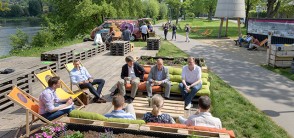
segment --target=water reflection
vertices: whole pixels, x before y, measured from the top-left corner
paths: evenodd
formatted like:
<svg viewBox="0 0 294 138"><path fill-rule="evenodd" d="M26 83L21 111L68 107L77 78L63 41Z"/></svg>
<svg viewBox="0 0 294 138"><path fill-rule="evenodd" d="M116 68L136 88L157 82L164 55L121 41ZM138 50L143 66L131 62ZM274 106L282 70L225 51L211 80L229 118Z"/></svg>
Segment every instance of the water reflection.
<svg viewBox="0 0 294 138"><path fill-rule="evenodd" d="M30 36L29 37L30 41L31 41L33 35L34 35L41 29L39 21L0 21L0 56L8 55L10 50L12 49L12 46L10 44L10 40L9 38L11 34L15 34L17 30L17 28L20 29Z"/></svg>

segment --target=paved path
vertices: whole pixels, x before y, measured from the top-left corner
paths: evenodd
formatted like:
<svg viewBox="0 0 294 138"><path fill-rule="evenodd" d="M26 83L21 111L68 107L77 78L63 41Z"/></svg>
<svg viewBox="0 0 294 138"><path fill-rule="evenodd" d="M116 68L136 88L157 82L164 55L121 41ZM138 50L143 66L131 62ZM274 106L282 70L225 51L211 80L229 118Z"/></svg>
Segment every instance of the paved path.
<svg viewBox="0 0 294 138"><path fill-rule="evenodd" d="M280 75L276 74L261 67L260 68L259 62L253 62L252 57L254 60L255 54L261 53L258 51L244 51L249 54L244 54L244 52L229 50L227 50L231 48L224 46L222 47L209 45L204 43L202 43L198 40L193 40L189 43L185 42L185 37L181 35L177 35L177 41L170 41L174 44L179 48L190 55L196 57L205 57L208 67L222 79L227 83L238 91L259 109L267 114L273 120L279 125L283 128L293 137L294 135L294 82ZM157 34L163 37L163 31L157 29L159 28L155 26L155 30ZM262 59L262 53L258 59L256 60L265 60L265 53L263 59ZM167 38L171 39L171 32L169 32ZM265 62L261 61L260 63Z"/></svg>

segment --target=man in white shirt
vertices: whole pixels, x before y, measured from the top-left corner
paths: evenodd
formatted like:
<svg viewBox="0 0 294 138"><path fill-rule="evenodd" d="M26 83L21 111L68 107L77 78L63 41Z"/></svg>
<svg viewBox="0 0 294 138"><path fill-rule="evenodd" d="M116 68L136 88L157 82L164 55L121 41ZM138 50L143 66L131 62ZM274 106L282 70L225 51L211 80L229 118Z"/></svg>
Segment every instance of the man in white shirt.
<svg viewBox="0 0 294 138"><path fill-rule="evenodd" d="M192 105L191 102L194 97L198 91L202 88L201 72L201 68L195 64L195 60L193 57L189 57L188 60L188 65L184 66L182 70L182 83L179 84L180 90L185 102L185 108L186 110L190 109Z"/></svg>
<svg viewBox="0 0 294 138"><path fill-rule="evenodd" d="M148 28L145 22L140 28L141 30L143 42L144 41L148 40L147 39Z"/></svg>
<svg viewBox="0 0 294 138"><path fill-rule="evenodd" d="M189 126L201 126L215 128L220 129L222 128L222 124L219 118L213 117L209 111L211 103L211 101L209 97L207 96L201 96L198 101L199 110L193 115L192 115L187 119L186 119L181 116L179 116L179 119L180 123L185 124Z"/></svg>

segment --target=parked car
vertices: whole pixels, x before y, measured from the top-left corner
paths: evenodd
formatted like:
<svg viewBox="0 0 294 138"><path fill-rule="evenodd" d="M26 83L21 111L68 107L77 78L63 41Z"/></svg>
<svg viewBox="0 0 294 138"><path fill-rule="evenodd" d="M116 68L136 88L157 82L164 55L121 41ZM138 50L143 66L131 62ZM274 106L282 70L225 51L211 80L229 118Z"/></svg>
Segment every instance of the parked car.
<svg viewBox="0 0 294 138"><path fill-rule="evenodd" d="M90 35L92 39L94 39L97 32L98 33L100 30L105 29L103 30L108 29L108 31L113 24L113 23L121 30L119 31L124 31L126 25L127 26L128 26L131 32L132 32L131 41L142 38L141 37L140 25L141 26L142 26L144 22L150 22L153 20L150 18L140 18L142 19L134 20L121 19L115 20L107 20L103 23L97 27L92 30Z"/></svg>

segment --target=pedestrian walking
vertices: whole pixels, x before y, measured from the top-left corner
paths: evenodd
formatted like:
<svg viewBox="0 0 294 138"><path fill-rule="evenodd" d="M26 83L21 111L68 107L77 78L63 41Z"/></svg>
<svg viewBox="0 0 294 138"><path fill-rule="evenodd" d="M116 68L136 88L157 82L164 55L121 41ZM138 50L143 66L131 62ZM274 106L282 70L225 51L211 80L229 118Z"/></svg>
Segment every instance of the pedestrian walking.
<svg viewBox="0 0 294 138"><path fill-rule="evenodd" d="M167 35L168 31L169 27L168 29L168 24L165 24L164 29L163 27L165 38L164 40L167 40Z"/></svg>
<svg viewBox="0 0 294 138"><path fill-rule="evenodd" d="M184 42L190 42L189 33L191 29L188 23L187 25L186 23L185 27L186 37L186 41Z"/></svg>
<svg viewBox="0 0 294 138"><path fill-rule="evenodd" d="M174 37L176 42L176 32L177 28L175 24L173 24L172 29L172 39L171 39L172 41Z"/></svg>

